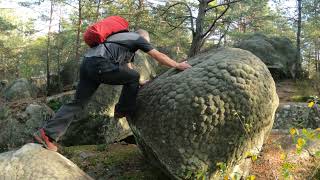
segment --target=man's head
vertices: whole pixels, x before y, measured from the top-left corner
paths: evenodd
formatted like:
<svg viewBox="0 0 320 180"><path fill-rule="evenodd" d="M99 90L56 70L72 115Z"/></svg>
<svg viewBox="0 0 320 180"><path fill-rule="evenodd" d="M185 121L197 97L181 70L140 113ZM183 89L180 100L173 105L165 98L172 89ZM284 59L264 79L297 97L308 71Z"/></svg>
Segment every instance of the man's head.
<svg viewBox="0 0 320 180"><path fill-rule="evenodd" d="M137 29L139 30L134 31L144 38L149 42L150 42L150 40L149 33L147 31L142 29Z"/></svg>

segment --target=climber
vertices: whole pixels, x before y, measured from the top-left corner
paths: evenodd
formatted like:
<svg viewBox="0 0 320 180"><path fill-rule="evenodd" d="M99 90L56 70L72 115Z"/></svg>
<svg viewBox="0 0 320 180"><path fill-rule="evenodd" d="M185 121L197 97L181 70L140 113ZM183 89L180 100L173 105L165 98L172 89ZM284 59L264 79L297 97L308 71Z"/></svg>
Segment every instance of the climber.
<svg viewBox="0 0 320 180"><path fill-rule="evenodd" d="M139 82L139 73L133 69L131 64L134 60L135 52L140 49L141 50L149 55L161 64L180 70L184 70L192 67L185 61L178 63L170 58L166 55L154 49L150 43L150 38L147 31L141 29L134 32L122 32L109 36L105 42L89 49L85 54L83 61L80 67L80 80L76 89L75 100L71 103L62 106L58 111L53 118L46 122L46 123L43 127L33 134L36 141L42 144L46 148L53 151L57 151L57 147L56 143L65 132L73 120L79 119L80 114L84 109L90 98L101 83L113 85L123 85L122 91L118 102L115 107L114 117L117 118L132 116L135 111L136 99L139 87L146 82Z"/></svg>

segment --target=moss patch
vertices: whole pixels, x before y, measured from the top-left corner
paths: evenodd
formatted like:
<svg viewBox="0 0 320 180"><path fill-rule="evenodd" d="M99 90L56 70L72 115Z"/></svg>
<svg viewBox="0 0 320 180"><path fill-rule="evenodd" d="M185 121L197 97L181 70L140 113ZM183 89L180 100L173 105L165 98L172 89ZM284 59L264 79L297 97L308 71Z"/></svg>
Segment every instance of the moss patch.
<svg viewBox="0 0 320 180"><path fill-rule="evenodd" d="M91 145L77 146L67 147L63 148L61 153L75 163L88 174L95 179L128 180L164 180L169 179L157 169L148 164L148 163L144 158L137 146L132 144L120 144L104 145Z"/></svg>

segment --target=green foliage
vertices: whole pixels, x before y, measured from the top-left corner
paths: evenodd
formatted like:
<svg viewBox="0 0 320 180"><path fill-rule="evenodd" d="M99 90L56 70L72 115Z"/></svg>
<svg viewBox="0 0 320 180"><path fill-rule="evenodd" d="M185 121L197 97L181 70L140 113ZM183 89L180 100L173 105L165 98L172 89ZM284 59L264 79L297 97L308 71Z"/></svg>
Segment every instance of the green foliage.
<svg viewBox="0 0 320 180"><path fill-rule="evenodd" d="M318 79L314 78L316 79L306 80L302 80L296 81L297 93L296 91L297 96L301 96L304 100L307 97L311 97L310 94L312 94L316 96L319 96L320 94L320 89L318 89L319 83L320 83L319 79ZM299 97L295 97L297 98ZM303 101L305 102L307 101Z"/></svg>
<svg viewBox="0 0 320 180"><path fill-rule="evenodd" d="M51 101L46 104L55 112L57 112L59 108L63 105L61 102L57 101Z"/></svg>
<svg viewBox="0 0 320 180"><path fill-rule="evenodd" d="M310 96L306 96L296 95L291 97L290 96L290 100L294 102L306 102L312 98Z"/></svg>
<svg viewBox="0 0 320 180"><path fill-rule="evenodd" d="M7 21L4 17L0 17L0 32L3 33L7 31L14 30L12 29L16 28L16 26Z"/></svg>
<svg viewBox="0 0 320 180"><path fill-rule="evenodd" d="M230 30L229 34L233 41L237 42L241 40L244 36L259 32L266 35L273 35L284 36L288 37L292 40L295 40L295 33L288 23L287 19L283 18L280 12L270 9L268 2L268 0L244 0L238 3L231 7L232 9L227 13L226 18L230 20L235 23L236 28Z"/></svg>

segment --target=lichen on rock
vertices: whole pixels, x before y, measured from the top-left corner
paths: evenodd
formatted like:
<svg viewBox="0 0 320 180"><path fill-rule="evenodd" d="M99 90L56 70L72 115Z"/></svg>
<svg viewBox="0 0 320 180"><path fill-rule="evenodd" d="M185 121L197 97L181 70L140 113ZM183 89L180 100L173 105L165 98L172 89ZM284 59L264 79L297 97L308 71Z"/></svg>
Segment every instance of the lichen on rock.
<svg viewBox="0 0 320 180"><path fill-rule="evenodd" d="M199 55L188 60L193 67L182 72L172 69L160 76L140 90L138 98L138 108L136 116L129 121L130 126L136 138L140 148L151 163L159 167L173 179L186 179L201 174L210 179L218 178L219 174L217 163L224 162L232 172L234 167L242 163L246 153L259 153L264 140L271 129L273 124L275 111L278 105L278 98L275 88L275 84L268 69L261 60L248 51L232 48L215 50Z"/></svg>

